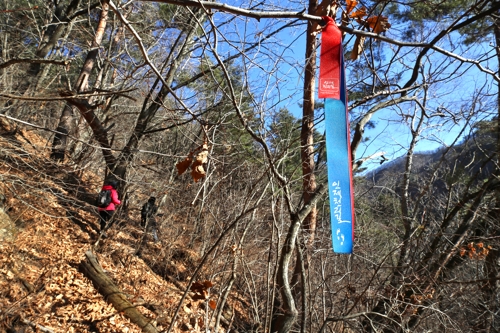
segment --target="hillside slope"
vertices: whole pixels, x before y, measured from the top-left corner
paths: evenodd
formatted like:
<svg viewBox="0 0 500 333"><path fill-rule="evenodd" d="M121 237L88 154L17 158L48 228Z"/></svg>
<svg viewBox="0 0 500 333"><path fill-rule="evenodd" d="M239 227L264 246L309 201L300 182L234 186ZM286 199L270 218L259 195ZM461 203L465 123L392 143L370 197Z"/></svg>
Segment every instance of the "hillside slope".
<svg viewBox="0 0 500 333"><path fill-rule="evenodd" d="M119 221L109 233L108 238L102 240L95 246L98 235L97 211L92 204L96 191L101 186L99 178L68 165L56 164L47 159L49 153L44 147L46 143L36 135L0 119L0 192L5 198L0 214L0 332L142 332L123 312L118 312L99 292L94 285L78 268L85 259L85 251L93 251L106 274L141 314L145 316L158 331L167 330L187 286L191 274L199 260L194 253L182 248L183 239L171 240L167 230L161 230L162 241L154 243L148 234L140 255L136 255L139 243L144 234L138 223L138 212L131 212ZM180 306L172 332L188 331L192 332L205 331L205 323L210 311L209 298L194 300L191 291ZM231 323L222 318L222 323L229 327ZM232 308L241 309L242 305L232 304ZM237 317L244 320L244 313L238 313Z"/></svg>

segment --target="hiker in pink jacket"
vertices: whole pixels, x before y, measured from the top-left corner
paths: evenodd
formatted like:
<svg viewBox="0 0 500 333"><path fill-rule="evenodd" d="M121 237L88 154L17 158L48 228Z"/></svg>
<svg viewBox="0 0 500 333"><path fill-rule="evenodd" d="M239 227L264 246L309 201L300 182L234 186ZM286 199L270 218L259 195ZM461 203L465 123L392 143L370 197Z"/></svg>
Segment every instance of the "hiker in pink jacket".
<svg viewBox="0 0 500 333"><path fill-rule="evenodd" d="M113 180L108 182L102 187L101 192L106 191L110 191L110 201L108 205L104 207L98 207L100 219L100 231L103 232L110 227L112 223L108 225L108 223L111 219L113 215L117 205L122 204L118 197L117 189L118 185L116 181Z"/></svg>

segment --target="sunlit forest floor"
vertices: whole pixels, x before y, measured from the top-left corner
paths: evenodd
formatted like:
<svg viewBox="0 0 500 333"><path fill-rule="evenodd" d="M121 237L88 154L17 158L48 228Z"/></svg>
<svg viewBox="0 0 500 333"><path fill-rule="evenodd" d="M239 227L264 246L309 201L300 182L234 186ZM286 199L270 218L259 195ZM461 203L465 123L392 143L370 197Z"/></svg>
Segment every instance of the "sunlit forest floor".
<svg viewBox="0 0 500 333"><path fill-rule="evenodd" d="M214 297L201 300L193 300L191 291L184 302L179 303L191 274L199 259L195 254L183 248L183 239L169 239L168 228L159 229L161 241L157 243L139 227L139 211L131 211L123 215L110 230L106 239L101 239L97 245L99 227L96 208L90 203L101 183L100 178L81 170L75 170L70 166L51 162L48 158L47 142L28 130L20 129L2 120L0 127L0 192L5 198L0 220L0 332L67 332L142 332L124 313L119 313L99 292L91 281L79 269L80 264L85 258L85 252L91 250L95 254L106 273L131 303L160 331L167 330L171 324L171 319L180 303L180 310L171 332L192 332L205 331L206 319L213 315L210 307ZM245 315L241 304L231 304L238 317L244 319ZM137 251L143 235L146 240L138 256Z"/></svg>

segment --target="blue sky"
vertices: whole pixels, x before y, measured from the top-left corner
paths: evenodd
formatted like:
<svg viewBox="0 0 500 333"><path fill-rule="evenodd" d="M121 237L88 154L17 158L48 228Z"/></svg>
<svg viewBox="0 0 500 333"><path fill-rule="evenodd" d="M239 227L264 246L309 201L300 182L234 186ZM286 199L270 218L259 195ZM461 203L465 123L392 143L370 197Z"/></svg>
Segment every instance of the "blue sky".
<svg viewBox="0 0 500 333"><path fill-rule="evenodd" d="M486 88L496 90L495 86L490 82L485 74L469 64L461 64L431 50L423 63L423 72L419 78L421 80L422 75L431 78L437 70L442 77L450 74L451 78L433 86L430 92L427 106L430 113L437 113L441 107L457 115L455 122L449 117L436 117L429 121L417 145L416 151L431 151L442 146L451 144L456 138L465 123L464 117L468 116L471 110L483 108L481 112L471 116L476 120L491 116L484 106L472 105L470 101L478 90ZM280 46L275 49L262 49L262 53L271 53L273 57L249 59L246 61L253 62L254 74L249 75L258 89L256 104L264 110L286 108L299 119L302 115L301 106L303 94L303 73L305 50L305 22L295 29L287 28L272 40ZM376 126L372 129L367 128L364 136L370 139L358 149L357 159L377 153L384 152L385 156L391 160L405 154L411 139L408 120L403 115L413 113L415 105L407 103L376 112L372 120ZM237 37L244 37L249 42L256 41L265 33L291 20L263 19L259 22L250 18L246 21L245 30ZM460 35L456 34L441 41L440 46L469 58L473 58L492 49L489 45L481 44L471 48L460 47ZM398 83L402 85L406 82L415 58L415 53L409 53L396 60L400 63L392 63L391 71L395 72L406 66L407 72ZM386 36L398 39L402 27L394 25L388 32ZM382 42L381 46L386 59L392 56L394 51L391 45ZM422 31L421 36L422 40L427 40L440 30L436 29L432 31ZM364 165L370 168L379 166L380 158ZM493 60L492 63L484 63L490 68L499 68ZM405 48L402 53L409 52L411 48ZM317 130L323 130L320 123ZM348 87L350 84L348 75Z"/></svg>

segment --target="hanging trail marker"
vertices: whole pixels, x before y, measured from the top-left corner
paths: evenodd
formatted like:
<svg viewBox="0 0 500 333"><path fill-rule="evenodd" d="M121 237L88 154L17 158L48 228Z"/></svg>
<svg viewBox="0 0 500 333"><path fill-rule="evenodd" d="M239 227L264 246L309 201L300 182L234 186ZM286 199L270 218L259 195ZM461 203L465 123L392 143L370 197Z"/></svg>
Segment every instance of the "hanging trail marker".
<svg viewBox="0 0 500 333"><path fill-rule="evenodd" d="M321 42L319 87L318 98L325 98L325 118L328 179L333 249L335 253L352 254L353 247L355 219L354 212L354 195L348 114L347 107L347 97L341 32L331 17L324 16L323 20L327 22L322 31Z"/></svg>

